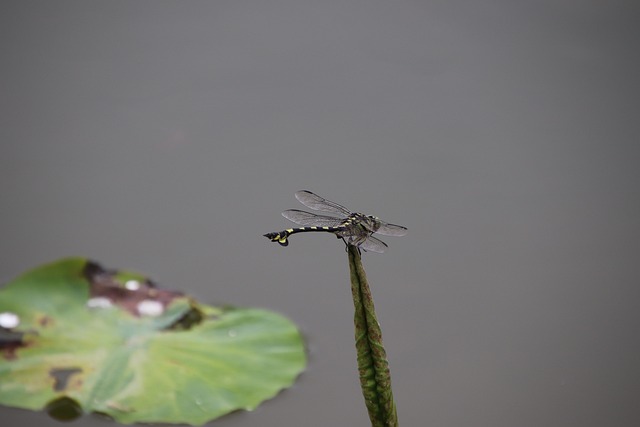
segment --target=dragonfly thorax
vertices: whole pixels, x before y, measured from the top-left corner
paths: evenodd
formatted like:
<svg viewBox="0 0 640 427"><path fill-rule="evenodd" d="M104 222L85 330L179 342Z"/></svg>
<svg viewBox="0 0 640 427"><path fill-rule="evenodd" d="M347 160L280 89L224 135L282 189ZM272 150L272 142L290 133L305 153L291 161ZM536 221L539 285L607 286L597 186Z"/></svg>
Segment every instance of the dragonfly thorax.
<svg viewBox="0 0 640 427"><path fill-rule="evenodd" d="M352 224L356 224L362 227L364 231L368 233L369 235L375 233L380 227L382 223L380 219L376 217L371 215L367 215L360 213L352 213L349 217L348 222Z"/></svg>

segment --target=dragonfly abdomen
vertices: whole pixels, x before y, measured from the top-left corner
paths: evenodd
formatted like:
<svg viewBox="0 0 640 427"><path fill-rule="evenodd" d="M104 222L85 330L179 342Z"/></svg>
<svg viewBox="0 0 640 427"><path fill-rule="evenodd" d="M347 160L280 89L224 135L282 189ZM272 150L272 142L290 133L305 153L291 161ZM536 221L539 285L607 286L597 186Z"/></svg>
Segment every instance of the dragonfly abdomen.
<svg viewBox="0 0 640 427"><path fill-rule="evenodd" d="M335 233L344 231L345 227L312 226L303 227L293 228L287 229L280 232L274 232L263 235L271 240L271 241L276 242L283 246L287 246L289 242L288 241L288 237L293 234L304 232L324 232Z"/></svg>

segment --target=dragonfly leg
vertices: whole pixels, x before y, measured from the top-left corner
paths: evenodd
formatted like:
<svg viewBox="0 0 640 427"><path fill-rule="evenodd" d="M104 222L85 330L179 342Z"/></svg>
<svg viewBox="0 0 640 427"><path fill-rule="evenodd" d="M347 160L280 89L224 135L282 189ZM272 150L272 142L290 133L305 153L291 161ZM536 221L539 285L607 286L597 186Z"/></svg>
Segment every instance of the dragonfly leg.
<svg viewBox="0 0 640 427"><path fill-rule="evenodd" d="M349 244L345 238L340 236L336 236L339 238L337 239L341 239L344 242L345 246L345 252L348 252L348 248Z"/></svg>

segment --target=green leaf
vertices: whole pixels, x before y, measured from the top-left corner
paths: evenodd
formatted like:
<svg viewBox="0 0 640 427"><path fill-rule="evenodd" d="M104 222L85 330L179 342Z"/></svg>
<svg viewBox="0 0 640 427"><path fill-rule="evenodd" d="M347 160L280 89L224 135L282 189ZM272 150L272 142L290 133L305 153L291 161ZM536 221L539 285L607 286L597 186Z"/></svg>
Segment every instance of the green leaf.
<svg viewBox="0 0 640 427"><path fill-rule="evenodd" d="M53 412L74 402L85 412L97 412L109 415L120 423L151 422L201 424L237 409L251 410L293 383L307 362L300 332L290 321L275 313L257 309L223 309L201 304L182 293L158 289L148 279L133 273L108 271L83 258L67 259L32 270L0 289L0 316L16 315L20 323L17 327L0 328L0 404L35 410L47 408Z"/></svg>
<svg viewBox="0 0 640 427"><path fill-rule="evenodd" d="M360 250L352 245L348 245L348 253L352 293L355 311L354 318L357 358L361 387L372 426L377 427L398 427L397 413L391 385L391 377L385 349L382 340L382 332L376 315L374 302L361 259Z"/></svg>

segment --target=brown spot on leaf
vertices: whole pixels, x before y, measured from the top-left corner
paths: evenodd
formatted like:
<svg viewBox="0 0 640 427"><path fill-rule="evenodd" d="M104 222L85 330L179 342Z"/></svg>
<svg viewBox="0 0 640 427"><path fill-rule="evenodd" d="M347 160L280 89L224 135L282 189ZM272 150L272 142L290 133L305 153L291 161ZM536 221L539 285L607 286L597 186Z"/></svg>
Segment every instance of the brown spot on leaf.
<svg viewBox="0 0 640 427"><path fill-rule="evenodd" d="M117 271L103 269L100 265L94 262L88 262L84 269L83 274L86 279L90 282L90 298L106 298L114 305L119 306L133 315L139 317L138 307L139 303L145 300L157 301L165 308L176 298L183 296L184 294L180 292L157 289L154 283L148 279L138 281L140 286L136 289L127 289L117 278Z"/></svg>
<svg viewBox="0 0 640 427"><path fill-rule="evenodd" d="M0 327L0 353L4 359L9 360L15 360L17 357L17 350L25 347L28 345L23 340L25 334L17 332L8 331Z"/></svg>
<svg viewBox="0 0 640 427"><path fill-rule="evenodd" d="M44 315L45 316L40 317L37 321L40 326L45 327L52 325L54 323L54 319L48 316Z"/></svg>

